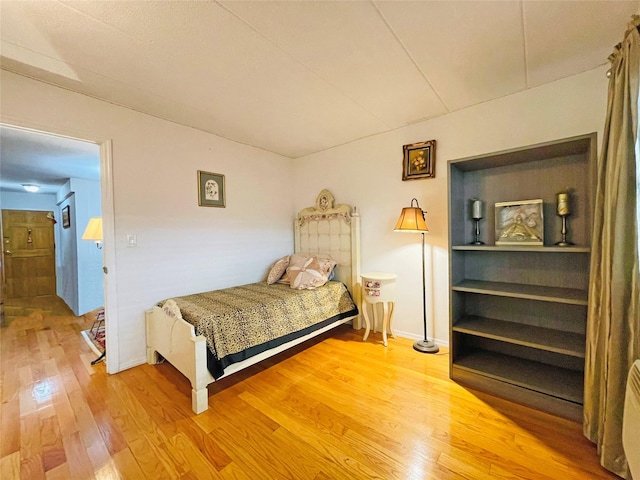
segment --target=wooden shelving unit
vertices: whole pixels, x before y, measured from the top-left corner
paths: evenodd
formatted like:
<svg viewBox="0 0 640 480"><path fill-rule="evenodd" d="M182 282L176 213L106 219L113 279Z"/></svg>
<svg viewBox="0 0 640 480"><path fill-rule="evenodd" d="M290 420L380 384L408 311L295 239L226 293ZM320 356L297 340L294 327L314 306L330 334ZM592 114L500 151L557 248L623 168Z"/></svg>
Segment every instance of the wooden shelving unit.
<svg viewBox="0 0 640 480"><path fill-rule="evenodd" d="M458 367L477 374L482 375L526 389L548 395L561 400L572 402L576 404L582 404L583 376L578 371L548 365L544 368L540 368L539 362L530 361L519 357L502 355L487 351L480 350L459 359Z"/></svg>
<svg viewBox="0 0 640 480"><path fill-rule="evenodd" d="M580 358L585 358L585 340L584 335L541 327L519 324L515 322L502 321L489 318L473 316L464 316L453 326L453 331L530 347Z"/></svg>
<svg viewBox="0 0 640 480"><path fill-rule="evenodd" d="M549 287L541 285L533 285L513 283L499 282L476 280L464 280L451 287L455 291L463 291L467 292L536 300L579 305L587 305L587 292L583 290L577 289L558 287Z"/></svg>
<svg viewBox="0 0 640 480"><path fill-rule="evenodd" d="M450 377L460 383L562 416L580 421L582 416L586 320L587 315L591 225L595 175L596 135L590 134L527 147L449 162L450 337L451 341ZM519 245L495 246L495 203L536 199L543 198L544 246ZM577 245L566 247L555 246L561 237L561 220L556 214L556 194L568 189L571 195L571 214L568 218L569 240ZM485 217L480 224L482 245L472 245L474 226L471 216L471 198L485 201Z"/></svg>

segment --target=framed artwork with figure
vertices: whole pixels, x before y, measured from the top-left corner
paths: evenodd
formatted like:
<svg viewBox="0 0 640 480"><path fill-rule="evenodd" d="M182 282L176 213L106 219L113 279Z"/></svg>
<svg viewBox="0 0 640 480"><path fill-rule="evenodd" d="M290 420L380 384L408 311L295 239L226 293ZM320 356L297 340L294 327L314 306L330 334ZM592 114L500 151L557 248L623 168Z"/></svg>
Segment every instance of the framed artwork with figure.
<svg viewBox="0 0 640 480"><path fill-rule="evenodd" d="M436 140L427 141L411 144L403 146L403 174L402 181L425 178L435 178L435 156Z"/></svg>
<svg viewBox="0 0 640 480"><path fill-rule="evenodd" d="M543 199L528 200L511 202L501 202L495 204L496 245L529 245L542 246L544 242Z"/></svg>
<svg viewBox="0 0 640 480"><path fill-rule="evenodd" d="M226 191L225 182L225 176L221 174L198 170L197 174L198 180L198 206L219 207L226 207L225 200Z"/></svg>

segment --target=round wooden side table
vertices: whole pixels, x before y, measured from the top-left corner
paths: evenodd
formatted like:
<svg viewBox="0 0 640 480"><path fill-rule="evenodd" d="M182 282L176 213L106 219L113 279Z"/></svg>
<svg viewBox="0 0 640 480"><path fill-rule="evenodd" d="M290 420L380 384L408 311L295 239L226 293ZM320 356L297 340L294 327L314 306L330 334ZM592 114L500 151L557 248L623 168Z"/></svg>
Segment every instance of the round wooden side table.
<svg viewBox="0 0 640 480"><path fill-rule="evenodd" d="M378 319L378 304L382 302L383 312L382 327L383 345L387 347L387 330L392 337L396 337L393 332L392 323L395 306L396 274L379 272L361 274L362 284L362 300L361 305L366 327L363 341L366 341L370 332L371 324L368 309L370 304L373 311L373 328L375 333Z"/></svg>

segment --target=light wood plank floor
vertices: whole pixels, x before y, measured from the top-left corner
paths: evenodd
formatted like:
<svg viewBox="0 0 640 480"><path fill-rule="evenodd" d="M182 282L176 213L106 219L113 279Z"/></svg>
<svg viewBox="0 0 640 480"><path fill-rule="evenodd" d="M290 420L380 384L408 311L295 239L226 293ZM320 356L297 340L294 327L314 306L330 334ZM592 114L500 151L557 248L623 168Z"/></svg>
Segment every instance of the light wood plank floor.
<svg viewBox="0 0 640 480"><path fill-rule="evenodd" d="M55 295L44 295L46 296L29 297L10 299L5 299L4 304L4 311L5 317L3 326L7 326L15 319L20 317L27 316L35 312L50 315L73 315L73 312L61 298Z"/></svg>
<svg viewBox="0 0 640 480"><path fill-rule="evenodd" d="M36 312L0 330L1 390L0 478L5 479L277 479L550 479L613 479L598 463L595 447L582 436L580 425L466 389L447 379L448 354L427 355L414 352L409 340L391 339L386 349L377 333L364 344L361 335L345 326L316 341L210 386L209 411L196 417L190 410L190 384L169 364L139 366L112 376L105 373L104 364L90 365L95 356L79 335L91 323L82 318L45 316Z"/></svg>

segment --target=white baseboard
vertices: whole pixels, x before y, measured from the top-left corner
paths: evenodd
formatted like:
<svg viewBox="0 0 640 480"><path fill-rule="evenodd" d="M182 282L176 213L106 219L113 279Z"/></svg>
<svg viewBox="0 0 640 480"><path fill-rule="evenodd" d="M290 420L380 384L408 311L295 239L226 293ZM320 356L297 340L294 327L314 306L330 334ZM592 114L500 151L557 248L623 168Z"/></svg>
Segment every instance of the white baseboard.
<svg viewBox="0 0 640 480"><path fill-rule="evenodd" d="M423 339L423 335L416 335L412 333L396 330L394 330L395 335L398 337L404 338L417 341ZM440 347L449 348L449 342L441 339L437 339L429 338Z"/></svg>

